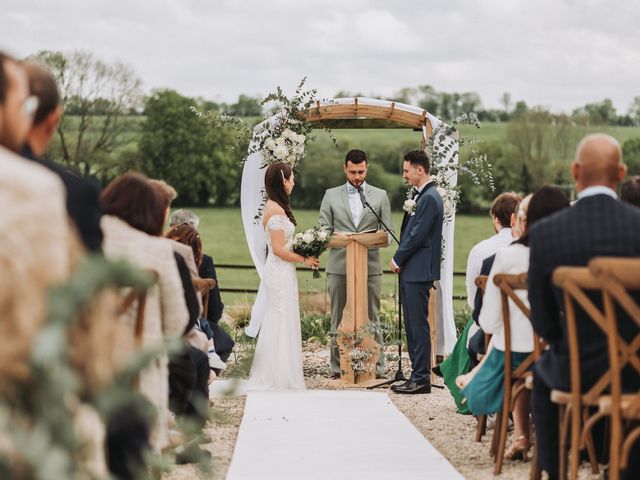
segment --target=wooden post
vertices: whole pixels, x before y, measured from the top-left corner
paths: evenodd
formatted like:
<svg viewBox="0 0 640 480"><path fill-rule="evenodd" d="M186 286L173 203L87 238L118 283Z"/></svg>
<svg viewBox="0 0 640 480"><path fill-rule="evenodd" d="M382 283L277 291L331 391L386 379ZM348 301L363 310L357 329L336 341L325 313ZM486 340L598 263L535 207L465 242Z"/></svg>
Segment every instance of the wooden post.
<svg viewBox="0 0 640 480"><path fill-rule="evenodd" d="M375 380L375 367L379 353L379 347L372 335L366 335L361 344L362 349L371 350L376 352L367 363L367 371L355 376L351 364L351 359L349 353L353 347L353 339L370 320L368 316L368 248L386 247L388 242L387 234L381 231L373 233L352 234L336 236L329 244L330 248L346 248L346 268L347 300L341 323L338 332L338 342L340 349L340 364L342 380L352 384Z"/></svg>

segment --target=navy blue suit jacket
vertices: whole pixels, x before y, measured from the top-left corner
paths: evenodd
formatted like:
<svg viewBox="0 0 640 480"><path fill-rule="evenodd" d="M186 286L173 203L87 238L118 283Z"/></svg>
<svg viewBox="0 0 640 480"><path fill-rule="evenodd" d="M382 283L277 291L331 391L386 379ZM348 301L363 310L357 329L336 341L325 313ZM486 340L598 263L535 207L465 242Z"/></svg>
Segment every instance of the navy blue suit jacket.
<svg viewBox="0 0 640 480"><path fill-rule="evenodd" d="M428 282L440 279L441 250L443 217L443 204L442 199L436 189L435 184L432 182L427 184L417 199L415 214L406 216L401 232L400 245L393 258L394 262L401 268L402 280L406 282Z"/></svg>

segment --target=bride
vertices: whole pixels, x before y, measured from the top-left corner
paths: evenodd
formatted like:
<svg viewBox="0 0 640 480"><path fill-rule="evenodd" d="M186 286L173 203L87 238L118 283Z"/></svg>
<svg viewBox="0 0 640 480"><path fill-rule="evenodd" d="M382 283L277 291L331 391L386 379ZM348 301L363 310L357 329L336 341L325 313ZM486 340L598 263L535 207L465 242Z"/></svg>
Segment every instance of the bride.
<svg viewBox="0 0 640 480"><path fill-rule="evenodd" d="M265 189L267 197L262 220L268 251L262 279L266 292L266 308L256 346L254 359L250 375L250 384L252 388L269 389L305 389L303 372L301 331L298 298L298 290L295 263L303 263L316 269L320 263L316 257L304 257L295 253L291 249L296 222L290 207L290 196L295 183L292 168L286 163L272 163L267 169L265 175Z"/></svg>

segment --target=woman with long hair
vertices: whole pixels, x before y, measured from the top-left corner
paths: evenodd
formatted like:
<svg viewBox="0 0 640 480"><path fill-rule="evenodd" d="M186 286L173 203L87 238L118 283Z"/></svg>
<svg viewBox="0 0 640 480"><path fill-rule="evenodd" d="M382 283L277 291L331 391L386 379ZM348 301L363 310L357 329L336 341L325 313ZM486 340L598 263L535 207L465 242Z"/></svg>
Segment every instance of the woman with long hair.
<svg viewBox="0 0 640 480"><path fill-rule="evenodd" d="M265 189L267 197L262 219L268 251L263 278L266 294L267 306L257 342L250 378L251 387L267 389L305 389L302 360L301 330L298 297L298 290L295 264L300 262L317 269L319 262L316 257L304 257L292 251L292 242L296 221L290 206L290 196L295 184L294 174L291 167L284 163L273 163L267 168L265 176Z"/></svg>
<svg viewBox="0 0 640 480"><path fill-rule="evenodd" d="M529 231L536 222L564 208L569 208L569 202L565 194L557 187L543 186L533 194L527 204L528 196L521 204L517 213L517 221L522 227L522 235L517 241L497 252L487 282L482 309L479 316L479 323L484 332L492 334L492 348L472 375L467 376L468 381L462 390L470 410L476 415L495 413L502 408L504 381L505 351L505 341L502 312L502 302L500 290L493 280L497 273L518 274L529 271ZM513 302L509 300L511 339L511 359L512 369L516 369L520 364L534 349L534 336L531 322ZM529 424L530 404L530 394L526 391L519 395L515 403L513 412L514 426L514 440L505 457L509 459L526 458L531 445ZM529 303L526 291L515 292L527 307Z"/></svg>

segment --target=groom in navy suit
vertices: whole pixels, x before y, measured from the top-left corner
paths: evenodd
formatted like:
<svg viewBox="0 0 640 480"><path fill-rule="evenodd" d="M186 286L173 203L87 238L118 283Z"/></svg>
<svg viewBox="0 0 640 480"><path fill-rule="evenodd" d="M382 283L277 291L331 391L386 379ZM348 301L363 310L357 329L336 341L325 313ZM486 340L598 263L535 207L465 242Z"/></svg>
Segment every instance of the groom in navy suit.
<svg viewBox="0 0 640 480"><path fill-rule="evenodd" d="M396 393L411 394L430 393L430 362L431 352L430 329L428 318L429 297L433 282L440 279L441 248L443 217L443 202L430 175L430 165L428 157L424 152L416 150L407 153L404 158L403 169L403 178L417 190L414 208L405 214L402 224L400 244L390 264L392 270L400 275L400 291L405 321L405 327L412 370L411 378L402 385L391 387Z"/></svg>

